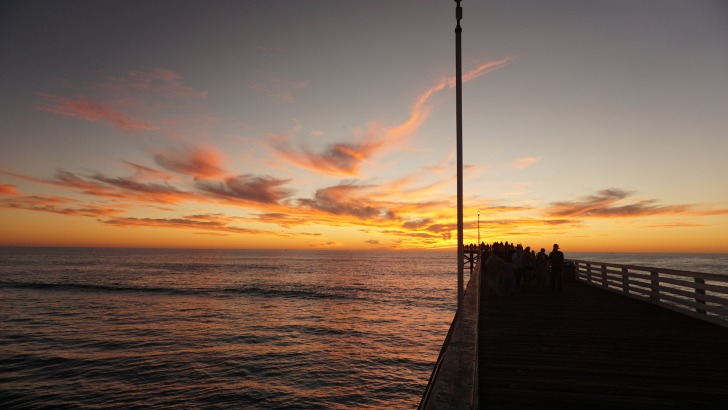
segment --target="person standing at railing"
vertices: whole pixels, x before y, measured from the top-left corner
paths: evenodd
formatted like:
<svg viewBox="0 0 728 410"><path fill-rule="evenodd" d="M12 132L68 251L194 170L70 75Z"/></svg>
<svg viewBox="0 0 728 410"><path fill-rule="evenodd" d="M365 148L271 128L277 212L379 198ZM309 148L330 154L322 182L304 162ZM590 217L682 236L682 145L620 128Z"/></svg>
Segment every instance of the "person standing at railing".
<svg viewBox="0 0 728 410"><path fill-rule="evenodd" d="M562 288L562 266L564 262L564 255L559 249L559 245L554 243L552 252L550 252L549 257L551 268L551 287L552 291L556 291L561 292Z"/></svg>

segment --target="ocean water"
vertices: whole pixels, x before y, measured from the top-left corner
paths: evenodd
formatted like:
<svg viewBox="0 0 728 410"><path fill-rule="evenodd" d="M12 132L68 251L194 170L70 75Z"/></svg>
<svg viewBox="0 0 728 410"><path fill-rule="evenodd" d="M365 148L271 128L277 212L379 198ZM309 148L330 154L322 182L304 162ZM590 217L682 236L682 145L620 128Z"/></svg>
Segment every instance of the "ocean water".
<svg viewBox="0 0 728 410"><path fill-rule="evenodd" d="M0 408L222 408L271 409L416 408L453 317L456 301L456 258L448 252L411 252L277 251L23 248L1 248L0 253Z"/></svg>

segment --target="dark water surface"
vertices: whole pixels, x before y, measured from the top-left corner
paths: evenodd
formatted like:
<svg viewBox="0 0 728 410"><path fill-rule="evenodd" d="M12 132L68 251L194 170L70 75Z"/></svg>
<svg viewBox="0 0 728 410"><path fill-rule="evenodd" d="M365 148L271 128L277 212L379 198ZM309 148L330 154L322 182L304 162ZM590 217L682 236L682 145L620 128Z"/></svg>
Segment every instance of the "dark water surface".
<svg viewBox="0 0 728 410"><path fill-rule="evenodd" d="M455 258L450 253L307 251L159 250L28 248L0 248L0 408L17 408L42 406L72 408L144 407L163 408L353 408L416 408L454 313L455 297Z"/></svg>

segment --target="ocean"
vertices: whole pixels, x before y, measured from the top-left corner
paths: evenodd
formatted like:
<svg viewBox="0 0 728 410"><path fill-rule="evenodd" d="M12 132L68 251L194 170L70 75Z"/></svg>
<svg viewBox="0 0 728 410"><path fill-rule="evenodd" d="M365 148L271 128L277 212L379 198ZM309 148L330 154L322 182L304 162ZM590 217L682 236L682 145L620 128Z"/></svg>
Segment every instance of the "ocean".
<svg viewBox="0 0 728 410"><path fill-rule="evenodd" d="M285 409L416 408L455 312L456 258L449 252L186 250L55 248L0 248L0 408L206 408ZM568 258L728 274L728 255L586 254L566 253Z"/></svg>
<svg viewBox="0 0 728 410"><path fill-rule="evenodd" d="M35 248L1 248L0 253L0 408L194 408L285 409L415 408L426 385L456 308L456 257L448 252L266 251Z"/></svg>

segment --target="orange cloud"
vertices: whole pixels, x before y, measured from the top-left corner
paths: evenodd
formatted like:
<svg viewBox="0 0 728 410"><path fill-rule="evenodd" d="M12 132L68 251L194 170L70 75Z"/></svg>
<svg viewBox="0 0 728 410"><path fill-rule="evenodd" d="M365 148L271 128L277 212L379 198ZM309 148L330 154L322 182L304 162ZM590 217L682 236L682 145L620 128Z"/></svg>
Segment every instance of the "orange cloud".
<svg viewBox="0 0 728 410"><path fill-rule="evenodd" d="M199 178L204 178L216 176L225 173L221 167L222 154L215 150L209 147L182 147L166 153L158 153L154 158L157 164L171 171Z"/></svg>
<svg viewBox="0 0 728 410"><path fill-rule="evenodd" d="M9 196L16 195L17 191L15 186L10 184L0 184L0 195L5 195Z"/></svg>
<svg viewBox="0 0 728 410"><path fill-rule="evenodd" d="M419 96L411 110L409 119L400 125L387 130L387 136L391 138L400 138L411 133L419 127L425 120L429 116L430 110L428 103L433 94L446 88L453 88L457 85L455 76L444 78L434 85L429 88ZM507 57L503 59L487 62L463 74L462 81L467 82L503 67L512 61L513 57Z"/></svg>
<svg viewBox="0 0 728 410"><path fill-rule="evenodd" d="M37 93L47 104L38 106L39 109L48 112L65 117L77 118L92 122L104 122L114 126L123 131L133 133L140 131L156 130L157 127L116 110L106 104L99 101L94 101L84 98L77 100L54 96L43 93Z"/></svg>

